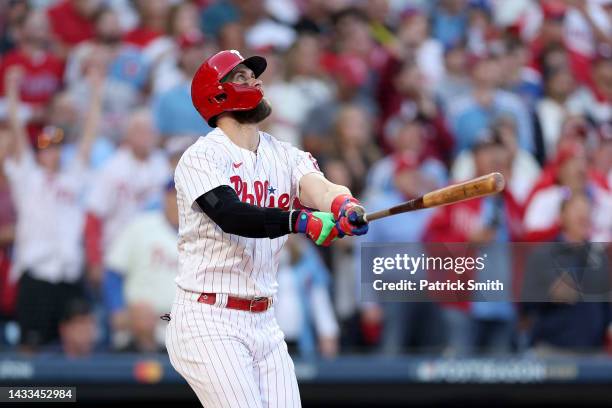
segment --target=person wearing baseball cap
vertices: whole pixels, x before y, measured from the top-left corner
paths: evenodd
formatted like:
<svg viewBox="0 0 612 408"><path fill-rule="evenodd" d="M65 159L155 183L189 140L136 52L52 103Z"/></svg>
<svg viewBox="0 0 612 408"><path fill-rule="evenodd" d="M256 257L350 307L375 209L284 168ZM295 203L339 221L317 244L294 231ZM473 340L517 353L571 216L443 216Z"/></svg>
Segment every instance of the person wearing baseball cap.
<svg viewBox="0 0 612 408"><path fill-rule="evenodd" d="M84 212L81 200L88 183L89 153L96 136L100 115L100 85L94 93L76 156L66 167L60 166L60 151L66 138L62 129L54 126L47 126L35 135L33 148L29 142L25 127L18 114L20 101L18 89L23 78L21 72L14 68L7 73L6 84L12 149L4 163L4 168L18 215L16 228L15 253L12 277L19 279L16 309L16 318L21 330L20 346L23 350L34 351L57 340L59 323L64 306L73 298L83 295L83 264L82 247Z"/></svg>
<svg viewBox="0 0 612 408"><path fill-rule="evenodd" d="M296 376L283 334L274 317L274 305L278 287L277 277L278 259L289 234L302 233L316 245L328 246L341 237L367 234L368 226L364 208L347 187L330 182L323 174L314 156L259 130L259 126L273 111L265 96L261 76L268 63L262 56L243 57L238 50L224 50L206 59L194 75L191 86L192 104L213 130L190 146L181 157L175 172L175 177L179 214L177 291L166 333L166 344L172 366L185 378L204 406L227 407L253 407L276 406L297 408L301 406ZM220 333L213 337L203 333Z"/></svg>

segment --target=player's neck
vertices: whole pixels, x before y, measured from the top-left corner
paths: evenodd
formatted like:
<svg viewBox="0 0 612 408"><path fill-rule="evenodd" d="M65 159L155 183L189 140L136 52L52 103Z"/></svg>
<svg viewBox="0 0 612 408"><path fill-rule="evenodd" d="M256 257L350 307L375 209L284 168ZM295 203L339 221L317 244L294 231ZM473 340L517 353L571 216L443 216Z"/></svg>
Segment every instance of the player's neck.
<svg viewBox="0 0 612 408"><path fill-rule="evenodd" d="M241 124L233 120L225 120L223 121L219 121L218 126L231 141L238 146L244 149L255 152L257 150L259 143L259 134L257 124Z"/></svg>

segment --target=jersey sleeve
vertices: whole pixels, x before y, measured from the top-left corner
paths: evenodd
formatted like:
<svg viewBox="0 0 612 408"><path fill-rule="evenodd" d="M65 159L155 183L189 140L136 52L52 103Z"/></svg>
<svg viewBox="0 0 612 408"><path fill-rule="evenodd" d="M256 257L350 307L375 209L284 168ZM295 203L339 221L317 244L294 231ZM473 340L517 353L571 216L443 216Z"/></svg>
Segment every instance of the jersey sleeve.
<svg viewBox="0 0 612 408"><path fill-rule="evenodd" d="M177 189L181 189L191 204L195 202L197 198L211 190L223 185L230 186L229 171L229 159L222 153L211 147L205 147L201 148L188 150L183 156L177 166L175 174L175 181Z"/></svg>
<svg viewBox="0 0 612 408"><path fill-rule="evenodd" d="M299 184L302 177L307 174L314 173L322 174L319 167L316 159L309 153L298 149L294 147L290 147L289 154L291 163L295 163L292 169L291 174L293 190L297 193L296 194L299 198Z"/></svg>

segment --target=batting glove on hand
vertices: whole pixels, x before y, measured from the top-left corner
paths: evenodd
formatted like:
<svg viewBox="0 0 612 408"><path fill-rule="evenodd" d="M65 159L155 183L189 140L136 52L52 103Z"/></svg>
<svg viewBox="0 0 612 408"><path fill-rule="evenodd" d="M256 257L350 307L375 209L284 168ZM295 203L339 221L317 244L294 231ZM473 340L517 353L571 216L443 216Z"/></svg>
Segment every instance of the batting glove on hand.
<svg viewBox="0 0 612 408"><path fill-rule="evenodd" d="M332 203L331 209L336 221L336 225L339 231L341 237L345 235L363 235L367 233L369 228L367 221L364 221L363 217L365 213L365 209L364 208L357 199L349 195L341 195L336 197Z"/></svg>
<svg viewBox="0 0 612 408"><path fill-rule="evenodd" d="M334 217L331 213L317 211L313 212L308 210L301 210L298 213L293 229L294 232L303 233L307 235L316 245L324 246L328 246L339 237L339 234Z"/></svg>

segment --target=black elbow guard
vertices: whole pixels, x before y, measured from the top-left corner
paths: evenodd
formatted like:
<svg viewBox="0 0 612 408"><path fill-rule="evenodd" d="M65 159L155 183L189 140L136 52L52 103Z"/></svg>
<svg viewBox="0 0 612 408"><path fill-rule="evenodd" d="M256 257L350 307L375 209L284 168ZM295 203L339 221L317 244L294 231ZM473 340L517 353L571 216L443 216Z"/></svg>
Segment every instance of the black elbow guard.
<svg viewBox="0 0 612 408"><path fill-rule="evenodd" d="M196 201L204 213L208 215L224 232L251 238L276 238L287 234L291 231L289 213L276 208L263 208L241 202L233 189L228 186L220 186L199 197Z"/></svg>

